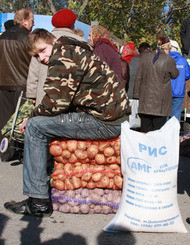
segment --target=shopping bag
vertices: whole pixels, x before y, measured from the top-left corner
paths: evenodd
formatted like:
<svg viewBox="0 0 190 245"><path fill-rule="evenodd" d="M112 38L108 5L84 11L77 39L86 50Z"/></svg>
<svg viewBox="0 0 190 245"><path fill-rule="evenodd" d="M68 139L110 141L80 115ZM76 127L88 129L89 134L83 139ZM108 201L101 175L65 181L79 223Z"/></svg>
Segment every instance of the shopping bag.
<svg viewBox="0 0 190 245"><path fill-rule="evenodd" d="M123 176L123 187L121 201L118 211L113 219L103 230L111 232L116 231L131 231L154 232L180 232L185 233L187 231L182 221L177 200L177 175L179 156L179 132L180 126L178 121L174 116L159 130L153 131L143 134L130 129L128 122L124 122L121 127L121 168Z"/></svg>
<svg viewBox="0 0 190 245"><path fill-rule="evenodd" d="M140 128L141 126L141 120L138 114L139 100L132 99L128 100L130 101L131 109L131 115L129 115L129 120L130 128Z"/></svg>
<svg viewBox="0 0 190 245"><path fill-rule="evenodd" d="M25 101L25 103L20 106L17 117L15 124L14 138L17 139L23 139L24 137L24 135L20 133L19 132L19 124L23 122L21 121L25 118L27 118L35 107L35 106L32 99L29 99ZM7 137L9 137L11 132L13 121L15 113L14 113L7 122L6 124L1 131L1 134Z"/></svg>

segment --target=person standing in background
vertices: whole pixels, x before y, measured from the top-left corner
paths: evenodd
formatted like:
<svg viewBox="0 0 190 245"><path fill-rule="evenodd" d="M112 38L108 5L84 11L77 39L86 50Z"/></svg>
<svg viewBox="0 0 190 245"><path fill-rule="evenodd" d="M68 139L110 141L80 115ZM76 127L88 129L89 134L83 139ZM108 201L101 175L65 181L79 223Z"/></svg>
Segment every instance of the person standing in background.
<svg viewBox="0 0 190 245"><path fill-rule="evenodd" d="M139 108L138 112L141 119L141 132L146 132L160 129L164 125L166 121L167 116L171 115L172 102L171 79L175 79L179 75L179 71L176 67L175 60L168 55L171 47L170 43L168 38L163 37L158 38L158 46L156 51L147 53L143 55L140 61L135 81L134 94L134 98L139 100Z"/></svg>
<svg viewBox="0 0 190 245"><path fill-rule="evenodd" d="M11 20L7 20L4 24L5 31L14 26L14 21L12 18Z"/></svg>
<svg viewBox="0 0 190 245"><path fill-rule="evenodd" d="M122 73L122 78L124 82L125 80L125 85L126 91L127 93L129 88L130 72L130 65L129 65L132 59L134 59L135 55L135 46L133 42L129 42L127 43L123 46L123 47L121 55L121 59Z"/></svg>
<svg viewBox="0 0 190 245"><path fill-rule="evenodd" d="M109 34L107 29L102 26L98 25L93 25L90 30L88 39L90 44L94 49L93 54L97 55L98 56L104 61L108 64L111 69L112 70L116 73L121 81L122 81L122 77L121 62L120 57L118 53L118 49L117 48L113 42Z"/></svg>
<svg viewBox="0 0 190 245"><path fill-rule="evenodd" d="M179 71L179 76L175 79L171 79L172 91L172 115L170 116L175 116L179 121L180 123L181 119L181 114L183 102L184 101L185 91L186 80L190 79L190 67L186 59L181 55L179 51L180 49L179 44L174 40L170 40L171 48L169 55L170 57L174 58L175 62L176 62L176 66Z"/></svg>
<svg viewBox="0 0 190 245"><path fill-rule="evenodd" d="M190 57L190 17L189 17L184 20L183 21L181 25L180 32L180 34L182 46L181 52L182 50L182 55L187 59L189 59Z"/></svg>
<svg viewBox="0 0 190 245"><path fill-rule="evenodd" d="M15 14L14 19L14 26L10 28L6 31L0 36L0 129L2 129L14 112L16 107L19 96L21 91L26 91L26 83L30 61L31 57L28 52L26 43L28 35L32 29L34 25L34 19L33 12L29 9L23 9L18 10ZM9 148L11 149L5 153L0 155L3 161L9 161L13 157L14 153L14 149ZM3 137L0 133L0 141Z"/></svg>

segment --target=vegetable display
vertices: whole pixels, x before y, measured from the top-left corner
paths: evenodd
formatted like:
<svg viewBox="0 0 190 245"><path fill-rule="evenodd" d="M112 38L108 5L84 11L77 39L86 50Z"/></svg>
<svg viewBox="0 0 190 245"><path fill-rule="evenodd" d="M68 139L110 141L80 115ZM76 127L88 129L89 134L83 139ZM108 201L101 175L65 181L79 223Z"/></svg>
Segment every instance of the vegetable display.
<svg viewBox="0 0 190 245"><path fill-rule="evenodd" d="M106 188L114 190L122 190L123 179L121 173L121 166L117 164L101 165L83 164L79 162L73 163L74 164L69 163L63 164L64 163L59 163L55 161L54 166L54 172L51 174L51 178L50 182L51 186L59 190L72 190L80 188L86 188L90 189L97 188Z"/></svg>
<svg viewBox="0 0 190 245"><path fill-rule="evenodd" d="M120 202L123 179L121 172L120 140L120 137L106 141L84 140L86 141L78 140L59 139L51 142L49 148L50 153L54 158L54 170L51 176L50 182L52 189L51 188L52 193L53 209L64 213L87 214L100 213L105 214L116 213Z"/></svg>
<svg viewBox="0 0 190 245"><path fill-rule="evenodd" d="M85 214L92 214L97 213L105 214L116 213L118 209L121 197L121 190L116 190L102 189L96 188L94 189L80 188L76 190L60 191L54 188L52 188L51 193L53 208L55 211L59 211L64 213Z"/></svg>
<svg viewBox="0 0 190 245"><path fill-rule="evenodd" d="M54 157L57 162L66 164L67 163L74 163L78 162L82 163L101 164L99 165L106 164L121 164L120 155L120 137L118 137L118 138L106 141L94 141L86 140L88 141L68 140L62 139L51 142L49 148L50 154L54 156Z"/></svg>

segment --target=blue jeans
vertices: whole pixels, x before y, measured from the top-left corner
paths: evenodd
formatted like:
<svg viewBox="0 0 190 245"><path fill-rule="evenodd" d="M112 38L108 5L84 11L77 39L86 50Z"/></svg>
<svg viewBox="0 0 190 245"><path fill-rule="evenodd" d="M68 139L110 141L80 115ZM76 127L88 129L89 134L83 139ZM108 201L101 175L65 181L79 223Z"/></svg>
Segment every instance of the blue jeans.
<svg viewBox="0 0 190 245"><path fill-rule="evenodd" d="M178 120L180 123L181 117L181 112L184 99L183 97L173 97L172 100L172 115L170 116L175 116Z"/></svg>
<svg viewBox="0 0 190 245"><path fill-rule="evenodd" d="M52 117L48 117L40 116L29 119L26 126L25 135L24 151L23 166L23 194L24 194L30 197L39 198L49 198L49 187L47 181L47 155L49 140L58 137L65 137L69 139L78 139L83 140L87 139L94 140L103 140L115 138L119 136L121 128L120 126L113 126L104 124L97 120L92 116L85 113L71 113L67 114L63 114L56 116Z"/></svg>

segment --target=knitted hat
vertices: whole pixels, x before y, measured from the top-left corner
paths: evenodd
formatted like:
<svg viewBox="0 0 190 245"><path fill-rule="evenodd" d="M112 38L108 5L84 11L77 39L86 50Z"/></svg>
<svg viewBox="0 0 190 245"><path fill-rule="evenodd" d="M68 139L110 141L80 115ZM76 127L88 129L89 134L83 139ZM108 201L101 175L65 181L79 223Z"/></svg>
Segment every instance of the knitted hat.
<svg viewBox="0 0 190 245"><path fill-rule="evenodd" d="M73 11L69 9L63 9L59 11L53 15L52 20L52 25L57 28L68 28L74 24L77 18L76 14Z"/></svg>

